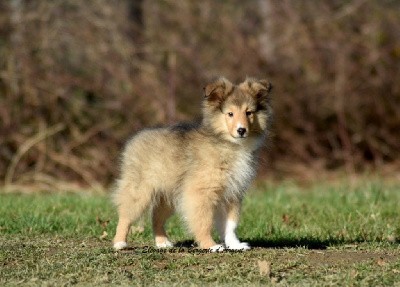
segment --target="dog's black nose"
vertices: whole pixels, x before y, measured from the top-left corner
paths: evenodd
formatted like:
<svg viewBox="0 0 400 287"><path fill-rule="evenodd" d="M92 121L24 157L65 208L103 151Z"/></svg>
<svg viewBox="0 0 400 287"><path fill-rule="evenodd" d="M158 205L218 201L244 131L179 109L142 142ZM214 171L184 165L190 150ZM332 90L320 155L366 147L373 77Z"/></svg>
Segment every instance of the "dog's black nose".
<svg viewBox="0 0 400 287"><path fill-rule="evenodd" d="M246 132L246 128L238 128L237 131L240 136L243 137L243 136Z"/></svg>

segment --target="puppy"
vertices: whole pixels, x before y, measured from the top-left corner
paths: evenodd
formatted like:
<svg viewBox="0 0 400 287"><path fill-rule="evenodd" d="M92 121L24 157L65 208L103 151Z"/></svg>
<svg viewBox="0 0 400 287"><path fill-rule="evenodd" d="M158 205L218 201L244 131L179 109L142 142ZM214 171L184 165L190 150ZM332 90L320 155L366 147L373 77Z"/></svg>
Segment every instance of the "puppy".
<svg viewBox="0 0 400 287"><path fill-rule="evenodd" d="M131 224L147 210L151 210L156 247L163 248L173 246L166 233L164 226L168 218L176 211L181 215L189 230L194 236L199 248L220 251L225 249L242 250L251 249L248 244L239 240L235 232L239 219L241 203L247 189L256 174L257 152L268 138L272 112L270 101L271 84L265 80L248 79L237 85L233 84L225 78L220 78L205 87L202 108L202 119L196 122L184 123L162 128L145 129L136 134L127 144L123 152L121 173L113 198L118 210L119 219L114 240L114 248L118 250L127 246L127 237ZM225 245L217 244L212 237L213 223Z"/></svg>

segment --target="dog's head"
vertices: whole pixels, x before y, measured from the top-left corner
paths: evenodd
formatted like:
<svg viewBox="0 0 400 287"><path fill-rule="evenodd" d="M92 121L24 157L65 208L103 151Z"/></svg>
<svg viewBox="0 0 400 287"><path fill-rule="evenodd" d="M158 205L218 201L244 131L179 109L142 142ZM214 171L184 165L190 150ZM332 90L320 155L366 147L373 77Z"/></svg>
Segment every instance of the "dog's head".
<svg viewBox="0 0 400 287"><path fill-rule="evenodd" d="M204 122L215 132L221 135L226 139L235 143L241 143L248 139L261 138L266 134L271 118L272 113L270 103L270 94L272 86L267 80L258 80L250 78L237 85L233 84L225 78L219 78L219 79L207 85L204 89L205 93L205 97L203 105L203 112Z"/></svg>

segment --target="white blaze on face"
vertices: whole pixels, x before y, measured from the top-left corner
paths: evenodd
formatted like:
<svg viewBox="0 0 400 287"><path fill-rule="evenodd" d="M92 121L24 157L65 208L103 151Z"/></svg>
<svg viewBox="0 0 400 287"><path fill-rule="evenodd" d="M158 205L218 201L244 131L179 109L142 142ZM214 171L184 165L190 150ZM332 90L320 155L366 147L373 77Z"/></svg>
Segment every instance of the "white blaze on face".
<svg viewBox="0 0 400 287"><path fill-rule="evenodd" d="M242 126L242 123L237 123L236 130L238 130L240 128L245 128L243 124Z"/></svg>
<svg viewBox="0 0 400 287"><path fill-rule="evenodd" d="M225 111L224 110L226 122L230 135L235 138L245 137L248 135L249 127L249 119L248 115L246 115L247 110L247 106L245 105L240 106L240 107L235 105L231 105L227 107L226 106ZM245 130L244 134L242 130L242 134L239 133L240 129L246 129Z"/></svg>

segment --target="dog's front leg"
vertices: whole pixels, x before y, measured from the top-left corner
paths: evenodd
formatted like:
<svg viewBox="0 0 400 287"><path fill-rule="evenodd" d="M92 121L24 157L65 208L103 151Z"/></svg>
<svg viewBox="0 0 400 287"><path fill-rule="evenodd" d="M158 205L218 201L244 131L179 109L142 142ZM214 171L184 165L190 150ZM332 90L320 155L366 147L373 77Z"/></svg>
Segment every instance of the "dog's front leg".
<svg viewBox="0 0 400 287"><path fill-rule="evenodd" d="M184 216L189 228L193 234L198 245L202 249L207 249L213 252L219 252L224 250L223 245L217 243L213 240L212 236L213 220L215 209L215 205L210 197L204 194L204 189L195 190L190 193L184 194L182 204Z"/></svg>
<svg viewBox="0 0 400 287"><path fill-rule="evenodd" d="M246 242L242 242L237 238L236 231L237 226L239 221L241 202L239 201L229 202L226 206L221 206L217 212L216 217L216 226L222 240L224 240L226 248L232 250L249 250L250 246Z"/></svg>

